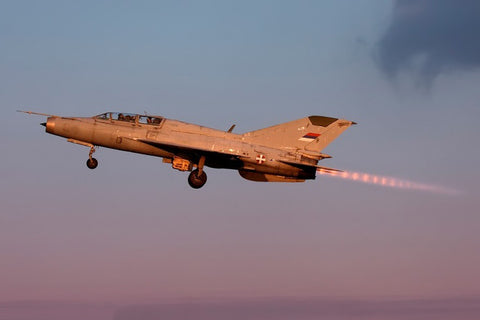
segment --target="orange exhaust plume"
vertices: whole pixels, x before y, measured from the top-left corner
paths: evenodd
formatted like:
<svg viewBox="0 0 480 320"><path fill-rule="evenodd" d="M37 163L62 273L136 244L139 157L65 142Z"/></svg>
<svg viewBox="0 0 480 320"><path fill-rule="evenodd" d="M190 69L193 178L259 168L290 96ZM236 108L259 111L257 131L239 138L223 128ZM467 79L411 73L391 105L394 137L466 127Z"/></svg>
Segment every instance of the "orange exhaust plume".
<svg viewBox="0 0 480 320"><path fill-rule="evenodd" d="M425 191L435 193L448 194L452 195L459 194L459 191L445 187L427 184L391 177L358 172L340 171L334 171L323 169L317 169L320 175L325 175L353 181L376 185L385 187L403 189Z"/></svg>

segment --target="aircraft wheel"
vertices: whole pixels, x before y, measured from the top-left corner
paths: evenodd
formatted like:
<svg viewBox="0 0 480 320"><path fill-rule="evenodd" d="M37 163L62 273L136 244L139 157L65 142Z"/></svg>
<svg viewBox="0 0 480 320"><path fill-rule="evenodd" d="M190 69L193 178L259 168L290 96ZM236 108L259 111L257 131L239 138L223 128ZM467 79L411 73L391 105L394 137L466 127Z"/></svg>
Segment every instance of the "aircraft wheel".
<svg viewBox="0 0 480 320"><path fill-rule="evenodd" d="M98 166L98 162L97 159L93 158L89 158L86 163L87 167L90 169L94 169Z"/></svg>
<svg viewBox="0 0 480 320"><path fill-rule="evenodd" d="M201 175L198 175L199 170L198 169L194 169L190 174L188 178L188 182L191 187L197 189L201 188L206 182L207 180L207 176L205 172L203 170Z"/></svg>

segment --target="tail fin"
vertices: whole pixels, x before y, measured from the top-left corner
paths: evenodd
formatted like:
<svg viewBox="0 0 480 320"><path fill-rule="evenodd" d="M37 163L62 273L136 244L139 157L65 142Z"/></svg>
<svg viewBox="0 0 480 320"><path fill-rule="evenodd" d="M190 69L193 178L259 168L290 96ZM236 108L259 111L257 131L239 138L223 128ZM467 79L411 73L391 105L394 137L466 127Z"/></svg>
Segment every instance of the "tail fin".
<svg viewBox="0 0 480 320"><path fill-rule="evenodd" d="M318 153L335 139L349 127L357 123L347 120L321 116L310 116L304 118L245 133L244 137L252 143L284 149L288 149L303 150Z"/></svg>

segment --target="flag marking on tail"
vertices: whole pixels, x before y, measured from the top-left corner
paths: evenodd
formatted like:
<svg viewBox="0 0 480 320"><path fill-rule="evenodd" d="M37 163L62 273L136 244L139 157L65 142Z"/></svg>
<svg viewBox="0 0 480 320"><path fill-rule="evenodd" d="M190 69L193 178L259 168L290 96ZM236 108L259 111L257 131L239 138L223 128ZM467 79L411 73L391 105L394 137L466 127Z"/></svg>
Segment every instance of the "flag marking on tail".
<svg viewBox="0 0 480 320"><path fill-rule="evenodd" d="M299 139L297 140L304 141L312 141L316 139L316 138L320 136L320 134L318 133L308 133Z"/></svg>

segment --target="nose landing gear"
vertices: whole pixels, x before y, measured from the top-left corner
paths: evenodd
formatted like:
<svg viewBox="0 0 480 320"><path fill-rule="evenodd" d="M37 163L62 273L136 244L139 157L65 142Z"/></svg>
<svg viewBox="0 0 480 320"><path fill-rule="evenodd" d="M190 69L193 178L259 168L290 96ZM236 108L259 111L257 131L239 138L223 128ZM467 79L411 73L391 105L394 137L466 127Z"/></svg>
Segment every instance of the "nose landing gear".
<svg viewBox="0 0 480 320"><path fill-rule="evenodd" d="M87 167L90 169L95 169L98 165L98 160L92 157L93 158L89 158L86 162Z"/></svg>
<svg viewBox="0 0 480 320"><path fill-rule="evenodd" d="M95 151L96 151L95 146L91 145L90 147L89 158L86 163L87 167L90 169L94 169L98 166L98 162L97 159L93 158L92 156Z"/></svg>
<svg viewBox="0 0 480 320"><path fill-rule="evenodd" d="M97 159L93 158L92 156L94 152L95 152L97 147L94 145L90 143L85 142L73 139L69 139L66 141L73 143L85 146L90 147L89 155L89 159L87 160L86 164L89 169L94 169L98 166L98 162Z"/></svg>

